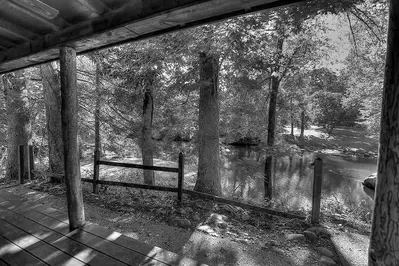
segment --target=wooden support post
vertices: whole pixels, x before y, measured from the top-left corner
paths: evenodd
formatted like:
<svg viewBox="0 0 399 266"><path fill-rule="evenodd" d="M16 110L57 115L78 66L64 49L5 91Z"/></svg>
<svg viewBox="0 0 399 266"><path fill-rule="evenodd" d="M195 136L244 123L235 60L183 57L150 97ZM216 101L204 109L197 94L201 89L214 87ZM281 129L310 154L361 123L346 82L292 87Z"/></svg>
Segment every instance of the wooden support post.
<svg viewBox="0 0 399 266"><path fill-rule="evenodd" d="M321 158L317 158L314 163L314 174L313 189L312 204L311 223L319 223L320 215L320 205L321 197L322 177L322 173L323 163Z"/></svg>
<svg viewBox="0 0 399 266"><path fill-rule="evenodd" d="M31 145L29 145L28 151L29 157L29 167L30 165L29 171L30 175L30 179L33 179L34 177L34 173L33 175L34 169L34 157L33 146Z"/></svg>
<svg viewBox="0 0 399 266"><path fill-rule="evenodd" d="M25 177L24 179L25 171L25 154L24 145L19 145L18 149L19 171L19 180L20 184L24 184L25 182Z"/></svg>
<svg viewBox="0 0 399 266"><path fill-rule="evenodd" d="M82 192L80 170L79 150L78 147L78 110L77 87L76 56L76 52L74 48L63 46L60 49L60 66L61 88L61 98L62 102L61 109L62 124L64 148L64 158L65 178L68 209L69 222L71 230L81 227L85 223L83 199Z"/></svg>
<svg viewBox="0 0 399 266"><path fill-rule="evenodd" d="M94 194L98 194L98 186L97 182L99 179L99 166L100 154L100 150L95 150L94 155L94 163L93 180L93 192Z"/></svg>
<svg viewBox="0 0 399 266"><path fill-rule="evenodd" d="M181 151L179 154L178 167L178 199L180 203L182 200L183 187L184 179L184 155Z"/></svg>

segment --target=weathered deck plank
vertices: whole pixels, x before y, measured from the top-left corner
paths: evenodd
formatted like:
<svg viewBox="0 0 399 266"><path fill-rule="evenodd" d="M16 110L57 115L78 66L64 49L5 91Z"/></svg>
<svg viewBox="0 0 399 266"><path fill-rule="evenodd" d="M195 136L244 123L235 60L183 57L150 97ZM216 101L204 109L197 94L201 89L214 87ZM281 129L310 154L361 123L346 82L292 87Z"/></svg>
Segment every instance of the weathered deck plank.
<svg viewBox="0 0 399 266"><path fill-rule="evenodd" d="M59 265L68 266L66 265L74 266L78 266L85 265L83 262L79 261L47 243L19 228L15 225L11 224L6 221L1 219L0 222L0 233L3 237L12 242L32 255L36 257L50 265L59 266Z"/></svg>
<svg viewBox="0 0 399 266"><path fill-rule="evenodd" d="M21 215L28 219L33 221L59 233L68 238L81 243L93 249L128 265L142 265L149 260L149 257L115 244L105 239L84 231L82 230L75 230L69 233L69 225L65 223L31 209L25 207L13 209L12 211ZM151 259L152 265L165 265L164 263Z"/></svg>
<svg viewBox="0 0 399 266"><path fill-rule="evenodd" d="M18 224L18 227L25 231L36 236L43 241L53 246L63 252L73 257L78 260L91 265L126 265L87 246L77 241L71 239L63 235L37 223L26 218L20 215L8 210L0 209L0 218L15 224Z"/></svg>
<svg viewBox="0 0 399 266"><path fill-rule="evenodd" d="M42 266L48 265L46 264L13 243L5 238L1 236L0 237L0 255L1 259L5 262L10 265L21 265Z"/></svg>
<svg viewBox="0 0 399 266"><path fill-rule="evenodd" d="M91 242L86 242L85 245L92 245L97 243L100 250L105 250L110 253L114 252L109 250L109 244L103 244L100 240L105 240L105 242L112 243L118 247L112 246L116 249L121 249L125 251L129 254L132 251L146 257L150 257L153 261L163 263L162 265L183 265L187 266L196 265L203 265L189 258L181 256L169 251L144 243L97 225L87 222L82 228L81 230L87 233ZM0 195L0 207L5 207L18 213L23 213L29 216L28 218L34 220L43 219L39 221L65 235L69 233L68 229L68 218L67 214L42 204L36 204L30 205L25 197L21 197L11 193ZM128 259L124 257L124 262L130 264ZM77 236L70 235L71 239L75 239ZM99 238L93 238L90 234L95 236ZM119 255L115 254L113 255L116 256L121 257Z"/></svg>
<svg viewBox="0 0 399 266"><path fill-rule="evenodd" d="M90 223L86 223L81 229L71 231L69 227L68 215L44 204L34 203L39 196L38 192L22 196L0 190L0 226L4 225L4 230L0 229L0 235L4 234L9 239L18 243L18 239L25 237L31 242L21 246L28 255L34 255L47 263L44 265L67 265L62 263L64 256L68 256L77 263L71 263L68 265L187 265L204 265L193 260L145 243L136 240L94 224ZM58 258L44 257L45 253L49 254L63 254ZM7 233L6 230L11 230L13 233ZM56 259L61 263L55 263Z"/></svg>

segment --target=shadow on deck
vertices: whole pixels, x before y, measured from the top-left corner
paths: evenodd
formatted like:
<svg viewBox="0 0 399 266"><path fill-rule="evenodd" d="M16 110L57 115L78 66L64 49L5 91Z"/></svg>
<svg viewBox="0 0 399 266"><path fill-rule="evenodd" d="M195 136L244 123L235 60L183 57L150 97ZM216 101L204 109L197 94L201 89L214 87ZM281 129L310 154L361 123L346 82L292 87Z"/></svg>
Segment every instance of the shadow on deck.
<svg viewBox="0 0 399 266"><path fill-rule="evenodd" d="M0 189L0 265L79 265L204 265L193 260L145 243L141 242L118 233L88 222L83 228L71 231L69 227L68 218L66 214L43 204L34 204L24 197L7 192L5 189Z"/></svg>

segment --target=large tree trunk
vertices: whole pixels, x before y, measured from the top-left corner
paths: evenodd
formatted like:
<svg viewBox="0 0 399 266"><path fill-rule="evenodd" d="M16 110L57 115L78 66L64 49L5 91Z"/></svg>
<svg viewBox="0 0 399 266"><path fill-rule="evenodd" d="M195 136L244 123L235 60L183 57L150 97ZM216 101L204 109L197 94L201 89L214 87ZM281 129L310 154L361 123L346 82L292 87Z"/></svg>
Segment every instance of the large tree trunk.
<svg viewBox="0 0 399 266"><path fill-rule="evenodd" d="M278 77L272 77L271 92L269 106L268 127L268 131L267 144L268 148L267 155L265 163L264 180L265 192L265 198L271 199L272 195L272 179L271 181L272 173L272 161L273 163L272 149L274 145L275 139L276 117L277 99L279 84Z"/></svg>
<svg viewBox="0 0 399 266"><path fill-rule="evenodd" d="M380 138L378 168L374 210L369 252L369 265L399 265L399 49L399 1L395 0L390 0L390 8L388 38L388 44L386 60L384 90L382 104Z"/></svg>
<svg viewBox="0 0 399 266"><path fill-rule="evenodd" d="M9 179L18 179L18 149L19 145L26 145L30 144L31 138L31 128L29 110L29 105L28 92L26 86L26 81L24 75L24 71L20 70L3 76L4 91L6 99L7 120L7 149L8 153L7 155L6 178ZM26 159L24 178L28 178L29 174Z"/></svg>
<svg viewBox="0 0 399 266"><path fill-rule="evenodd" d="M196 184L194 190L215 195L221 195L221 185L219 163L220 165L219 148L219 102L218 79L219 72L218 65L218 59L213 55L202 51L199 56L200 70L200 89L199 112L199 120L198 141L199 157L198 172Z"/></svg>
<svg viewBox="0 0 399 266"><path fill-rule="evenodd" d="M151 166L153 165L153 152L152 133L153 111L153 97L152 92L151 85L149 85L144 94L143 103L143 118L142 141L142 156L143 164ZM144 170L144 183L148 185L155 185L154 171L150 170Z"/></svg>
<svg viewBox="0 0 399 266"><path fill-rule="evenodd" d="M52 64L48 63L40 66L43 88L46 113L46 124L48 136L48 146L49 152L48 156L49 160L49 170L53 173L60 174L64 174L64 153L62 135L61 108L61 89L59 73L54 68Z"/></svg>

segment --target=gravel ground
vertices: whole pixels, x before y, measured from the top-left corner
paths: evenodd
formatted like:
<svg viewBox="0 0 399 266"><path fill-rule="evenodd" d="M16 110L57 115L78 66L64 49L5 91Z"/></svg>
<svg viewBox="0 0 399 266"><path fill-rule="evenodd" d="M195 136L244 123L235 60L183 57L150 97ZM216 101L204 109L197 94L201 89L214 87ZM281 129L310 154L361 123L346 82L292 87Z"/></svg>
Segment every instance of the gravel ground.
<svg viewBox="0 0 399 266"><path fill-rule="evenodd" d="M87 220L142 241L210 265L244 265L253 266L257 265L286 266L323 265L319 262L321 256L316 249L317 246L324 246L333 251L336 265L341 265L338 254L344 259L346 265L356 266L366 265L368 238L354 233L349 234L339 231L333 231L331 239L324 238L312 243L306 238L288 242L283 232L273 233L248 226L243 228L240 236L244 235L251 241L238 240L226 234L215 237L198 230L198 226L203 225L204 221L200 221L191 228L186 229L170 226L163 221L154 220L153 214L143 211L132 213L110 209L91 202L85 202L85 212ZM31 201L44 202L61 211L66 211L66 199L61 195L54 195L29 189L25 186L13 186L6 189L10 192L21 195L29 195ZM288 221L285 226L290 234L297 228L297 234L301 232L297 225L290 226Z"/></svg>

